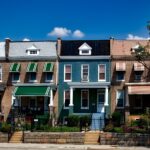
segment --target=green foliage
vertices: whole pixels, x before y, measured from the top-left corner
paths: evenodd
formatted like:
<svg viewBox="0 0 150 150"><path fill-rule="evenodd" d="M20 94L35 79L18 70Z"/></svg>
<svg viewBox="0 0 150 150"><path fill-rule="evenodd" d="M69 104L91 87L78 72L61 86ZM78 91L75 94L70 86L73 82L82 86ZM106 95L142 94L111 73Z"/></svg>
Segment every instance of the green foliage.
<svg viewBox="0 0 150 150"><path fill-rule="evenodd" d="M68 119L68 124L66 124L70 127L75 127L79 126L80 118L79 116L75 115L70 115L69 117L68 115L67 121Z"/></svg>
<svg viewBox="0 0 150 150"><path fill-rule="evenodd" d="M112 119L114 126L118 126L116 127L120 126L121 122L121 113L119 112L114 112L112 115Z"/></svg>
<svg viewBox="0 0 150 150"><path fill-rule="evenodd" d="M109 124L105 126L104 131L107 132L113 132L114 126L112 123L109 123Z"/></svg>
<svg viewBox="0 0 150 150"><path fill-rule="evenodd" d="M89 115L83 115L85 116L80 116L80 122L81 126L86 127L90 125L91 123L91 116Z"/></svg>
<svg viewBox="0 0 150 150"><path fill-rule="evenodd" d="M6 123L2 123L2 126L0 130L2 131L0 132L9 132L11 129L11 125Z"/></svg>
<svg viewBox="0 0 150 150"><path fill-rule="evenodd" d="M114 127L113 132L122 133L124 132L122 127Z"/></svg>

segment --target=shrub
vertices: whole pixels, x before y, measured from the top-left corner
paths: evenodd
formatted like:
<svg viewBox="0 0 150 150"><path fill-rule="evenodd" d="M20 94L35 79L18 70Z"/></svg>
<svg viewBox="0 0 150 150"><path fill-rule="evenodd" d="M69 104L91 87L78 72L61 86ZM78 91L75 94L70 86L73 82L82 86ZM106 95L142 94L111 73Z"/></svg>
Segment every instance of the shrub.
<svg viewBox="0 0 150 150"><path fill-rule="evenodd" d="M76 115L70 115L69 117L68 115L67 121L68 119L68 124L66 124L70 127L75 127L79 126L80 117Z"/></svg>
<svg viewBox="0 0 150 150"><path fill-rule="evenodd" d="M114 126L118 126L116 127L120 126L121 122L121 113L119 112L114 112L112 115L112 119Z"/></svg>
<svg viewBox="0 0 150 150"><path fill-rule="evenodd" d="M11 125L6 123L2 123L1 132L9 132L11 129Z"/></svg>
<svg viewBox="0 0 150 150"><path fill-rule="evenodd" d="M85 116L81 116L80 119L80 125L85 127L90 125L91 121L91 116L89 115L83 115Z"/></svg>
<svg viewBox="0 0 150 150"><path fill-rule="evenodd" d="M113 132L114 126L111 122L110 124L106 125L104 129L105 132Z"/></svg>
<svg viewBox="0 0 150 150"><path fill-rule="evenodd" d="M121 127L114 127L113 132L122 133L123 133L123 128Z"/></svg>

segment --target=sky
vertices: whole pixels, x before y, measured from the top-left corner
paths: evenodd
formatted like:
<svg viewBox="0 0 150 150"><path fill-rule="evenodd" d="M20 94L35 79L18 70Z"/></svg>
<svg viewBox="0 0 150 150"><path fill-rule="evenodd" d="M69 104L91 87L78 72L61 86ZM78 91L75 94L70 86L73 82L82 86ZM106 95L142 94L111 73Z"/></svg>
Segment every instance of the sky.
<svg viewBox="0 0 150 150"><path fill-rule="evenodd" d="M59 36L63 39L77 40L86 39L108 39L113 36L116 39L144 39L149 37L148 32L146 28L147 23L150 19L150 0L0 0L0 41L2 41L6 38L10 38L12 40L56 40Z"/></svg>

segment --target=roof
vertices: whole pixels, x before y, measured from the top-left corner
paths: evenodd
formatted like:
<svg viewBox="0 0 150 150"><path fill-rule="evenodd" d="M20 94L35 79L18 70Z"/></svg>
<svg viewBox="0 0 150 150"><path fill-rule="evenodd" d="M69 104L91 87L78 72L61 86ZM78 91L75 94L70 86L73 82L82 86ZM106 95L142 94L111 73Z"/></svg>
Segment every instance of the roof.
<svg viewBox="0 0 150 150"><path fill-rule="evenodd" d="M5 58L5 42L0 42L0 58Z"/></svg>
<svg viewBox="0 0 150 150"><path fill-rule="evenodd" d="M56 49L56 42L54 41L12 41L11 43L10 41L9 55L9 59L13 60L14 59L20 59L25 60L23 59L29 60L27 59L32 60L49 59L55 59L57 58ZM39 52L39 55L28 55L28 50L35 50L36 47Z"/></svg>
<svg viewBox="0 0 150 150"><path fill-rule="evenodd" d="M108 40L62 40L61 49L61 54L59 55L64 56L78 56L79 54L79 48L85 43L89 45L92 48L91 53L92 51L91 55L93 56L106 55L110 55L110 41Z"/></svg>

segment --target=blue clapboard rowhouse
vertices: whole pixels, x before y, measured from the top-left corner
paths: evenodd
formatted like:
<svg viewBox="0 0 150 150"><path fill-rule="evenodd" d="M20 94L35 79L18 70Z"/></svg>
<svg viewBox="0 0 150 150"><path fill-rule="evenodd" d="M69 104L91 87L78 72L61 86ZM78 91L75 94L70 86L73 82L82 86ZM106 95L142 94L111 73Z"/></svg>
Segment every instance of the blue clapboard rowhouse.
<svg viewBox="0 0 150 150"><path fill-rule="evenodd" d="M109 116L110 110L109 94L110 78L110 45L109 40L76 40L70 41L58 39L59 63L59 84L58 89L59 87L58 108L59 118L65 122L65 118L69 115L91 115L92 119L91 128L104 128L104 118Z"/></svg>

